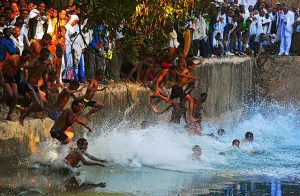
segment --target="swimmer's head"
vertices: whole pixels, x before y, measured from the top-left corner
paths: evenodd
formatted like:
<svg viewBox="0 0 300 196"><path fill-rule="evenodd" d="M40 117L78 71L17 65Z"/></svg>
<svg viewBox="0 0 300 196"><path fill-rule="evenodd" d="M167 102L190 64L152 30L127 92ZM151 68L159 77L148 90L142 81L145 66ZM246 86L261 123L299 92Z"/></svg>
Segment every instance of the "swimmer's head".
<svg viewBox="0 0 300 196"><path fill-rule="evenodd" d="M254 138L253 133L251 132L246 132L245 135L245 141L252 142L253 142Z"/></svg>
<svg viewBox="0 0 300 196"><path fill-rule="evenodd" d="M223 136L225 133L224 129L219 129L217 132L217 133L219 136Z"/></svg>
<svg viewBox="0 0 300 196"><path fill-rule="evenodd" d="M235 138L232 142L232 146L235 146L239 148L240 144L240 140L236 139Z"/></svg>
<svg viewBox="0 0 300 196"><path fill-rule="evenodd" d="M79 140L78 138L77 145L78 149L82 151L86 151L88 147L88 141L84 138L80 138Z"/></svg>
<svg viewBox="0 0 300 196"><path fill-rule="evenodd" d="M80 84L77 80L73 80L70 82L69 89L72 90L77 90L79 88Z"/></svg>
<svg viewBox="0 0 300 196"><path fill-rule="evenodd" d="M149 122L147 121L143 121L141 124L141 128L144 129L148 128L149 126Z"/></svg>
<svg viewBox="0 0 300 196"><path fill-rule="evenodd" d="M194 145L192 149L193 151L193 159L199 159L202 154L202 150L199 145Z"/></svg>

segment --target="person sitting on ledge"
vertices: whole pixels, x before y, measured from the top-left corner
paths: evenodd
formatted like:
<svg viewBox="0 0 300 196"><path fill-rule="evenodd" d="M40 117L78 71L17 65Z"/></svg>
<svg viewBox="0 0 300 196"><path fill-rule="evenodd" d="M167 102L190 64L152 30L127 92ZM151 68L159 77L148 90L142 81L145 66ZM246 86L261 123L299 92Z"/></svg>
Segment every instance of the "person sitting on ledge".
<svg viewBox="0 0 300 196"><path fill-rule="evenodd" d="M72 149L69 153L65 158L64 161L69 165L74 168L75 167L81 167L78 164L80 160L84 165L98 165L102 167L106 167L107 161L97 158L87 153L86 151L88 147L88 142L86 139L82 138L79 138L77 142L77 148ZM93 160L93 162L85 159L84 156L88 157L91 160Z"/></svg>
<svg viewBox="0 0 300 196"><path fill-rule="evenodd" d="M84 123L78 116L81 114L83 107L83 103L79 100L74 100L71 105L71 109L65 109L60 116L55 122L50 132L52 138L56 139L62 143L62 144L66 144L72 141L74 135L71 131L70 128L75 122L82 125L87 128L90 132L92 132L92 128Z"/></svg>

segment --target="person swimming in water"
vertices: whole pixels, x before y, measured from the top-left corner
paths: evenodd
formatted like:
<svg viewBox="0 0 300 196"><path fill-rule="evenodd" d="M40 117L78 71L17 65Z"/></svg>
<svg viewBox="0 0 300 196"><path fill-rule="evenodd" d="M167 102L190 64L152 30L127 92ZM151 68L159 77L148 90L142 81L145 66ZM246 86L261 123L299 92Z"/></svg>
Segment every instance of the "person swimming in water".
<svg viewBox="0 0 300 196"><path fill-rule="evenodd" d="M242 142L246 143L247 142L253 142L254 138L254 136L252 132L246 132L245 135L245 137Z"/></svg>
<svg viewBox="0 0 300 196"><path fill-rule="evenodd" d="M192 160L199 160L202 154L202 150L199 145L194 145L192 149L193 153L192 156Z"/></svg>
<svg viewBox="0 0 300 196"><path fill-rule="evenodd" d="M77 148L72 149L69 153L65 158L64 161L70 166L74 168L77 167L81 167L78 164L80 160L84 165L98 165L102 167L106 167L107 163L107 161L97 158L87 153L86 151L88 147L88 142L86 139L82 138L79 138L77 142ZM84 157L84 156L88 157L91 161L86 160Z"/></svg>
<svg viewBox="0 0 300 196"><path fill-rule="evenodd" d="M145 120L143 121L142 121L141 125L141 129L145 129L149 127L149 122Z"/></svg>
<svg viewBox="0 0 300 196"><path fill-rule="evenodd" d="M220 155L224 155L229 152L235 149L239 149L240 147L240 140L238 139L234 139L232 142L232 146L227 150L223 152L219 152L218 154Z"/></svg>
<svg viewBox="0 0 300 196"><path fill-rule="evenodd" d="M232 142L232 147L235 147L240 148L240 140L236 139L235 138Z"/></svg>

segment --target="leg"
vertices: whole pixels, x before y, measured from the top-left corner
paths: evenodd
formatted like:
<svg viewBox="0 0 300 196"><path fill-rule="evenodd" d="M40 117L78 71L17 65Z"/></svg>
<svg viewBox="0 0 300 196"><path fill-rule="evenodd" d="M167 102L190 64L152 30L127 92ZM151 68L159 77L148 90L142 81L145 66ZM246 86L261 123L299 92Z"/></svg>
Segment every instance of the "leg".
<svg viewBox="0 0 300 196"><path fill-rule="evenodd" d="M91 120L90 116L94 113L95 113L101 110L102 108L103 110L104 104L100 102L96 102L92 107L94 108L92 109L87 113L85 114L85 118L87 118L90 122Z"/></svg>
<svg viewBox="0 0 300 196"><path fill-rule="evenodd" d="M55 61L56 65L56 73L57 75L56 80L56 84L59 84L57 85L61 84L61 70L62 58L56 58L56 63Z"/></svg>
<svg viewBox="0 0 300 196"><path fill-rule="evenodd" d="M43 110L44 107L42 99L39 93L35 91L32 87L28 87L30 88L30 92L29 93L32 100L32 101L28 108L20 115L19 120L20 124L22 125L24 124L24 120L28 114L29 115L32 112L37 112Z"/></svg>
<svg viewBox="0 0 300 196"><path fill-rule="evenodd" d="M189 101L189 105L190 115L189 116L190 120L194 122L195 120L193 116L194 115L193 110L194 112L194 99L190 96L192 95L187 94L186 96L185 94L185 99Z"/></svg>
<svg viewBox="0 0 300 196"><path fill-rule="evenodd" d="M17 85L15 84L10 84L13 95L11 99L10 98L9 108L9 112L8 112L6 120L13 121L13 118L12 120L11 116L16 106L18 99L18 94Z"/></svg>
<svg viewBox="0 0 300 196"><path fill-rule="evenodd" d="M279 55L280 55L284 54L285 46L285 36L281 36L280 45L280 51Z"/></svg>
<svg viewBox="0 0 300 196"><path fill-rule="evenodd" d="M285 41L286 42L285 47L285 55L289 55L290 51L291 44L292 38L291 36L286 36Z"/></svg>

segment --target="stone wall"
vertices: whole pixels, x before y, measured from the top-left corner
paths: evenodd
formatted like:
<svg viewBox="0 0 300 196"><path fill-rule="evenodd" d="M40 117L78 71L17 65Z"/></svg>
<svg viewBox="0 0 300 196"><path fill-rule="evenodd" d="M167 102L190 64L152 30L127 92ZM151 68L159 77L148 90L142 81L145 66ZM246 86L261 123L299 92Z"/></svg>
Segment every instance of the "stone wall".
<svg viewBox="0 0 300 196"><path fill-rule="evenodd" d="M205 112L206 110L205 116L211 118L217 118L222 121L235 120L242 116L243 110L243 105L249 101L252 95L253 83L253 60L249 57L233 57L231 58L227 58L217 59L215 58L206 60L204 64L200 66L196 69L194 74L196 75L199 81L198 87L195 92L195 95L199 95L203 92L206 92L208 95L208 99L204 106Z"/></svg>
<svg viewBox="0 0 300 196"><path fill-rule="evenodd" d="M298 56L280 57L276 56L272 56L259 62L258 67L257 79L258 79L257 83L259 84L259 93L261 97L262 97L264 101L273 102L275 101L282 105L288 105L292 104L298 106L299 106L300 96L300 57Z"/></svg>

